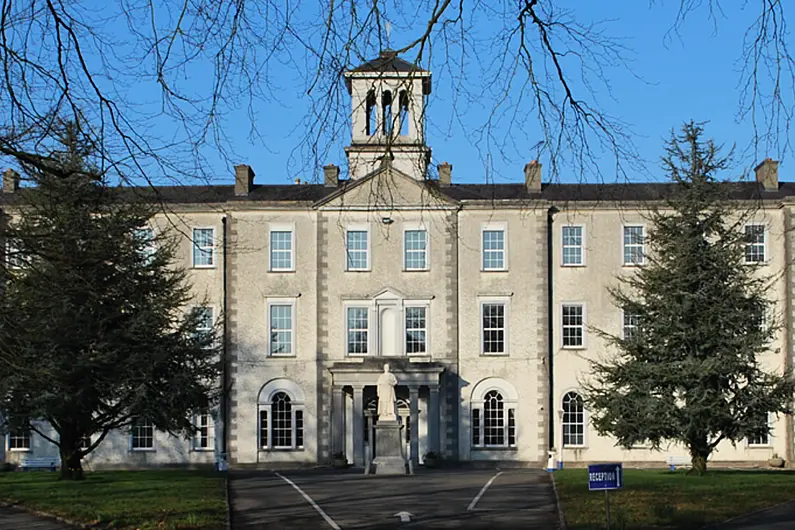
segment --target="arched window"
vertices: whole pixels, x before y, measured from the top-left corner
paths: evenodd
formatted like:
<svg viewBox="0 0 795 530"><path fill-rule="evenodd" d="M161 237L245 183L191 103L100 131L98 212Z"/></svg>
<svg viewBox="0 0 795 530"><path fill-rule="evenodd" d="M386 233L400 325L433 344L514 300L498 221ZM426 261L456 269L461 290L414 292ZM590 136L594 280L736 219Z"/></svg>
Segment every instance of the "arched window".
<svg viewBox="0 0 795 530"><path fill-rule="evenodd" d="M259 447L264 450L279 449L303 449L304 443L304 413L302 401L303 395L293 381L283 380L276 380L264 386L260 393L259 408Z"/></svg>
<svg viewBox="0 0 795 530"><path fill-rule="evenodd" d="M383 133L386 135L391 135L393 128L393 118L392 107L393 99L391 91L385 91L382 96L383 122Z"/></svg>
<svg viewBox="0 0 795 530"><path fill-rule="evenodd" d="M562 419L563 437L563 446L584 446L585 421L584 406L582 397L577 392L569 392L564 395L562 403L563 413Z"/></svg>
<svg viewBox="0 0 795 530"><path fill-rule="evenodd" d="M400 129L399 134L402 136L407 136L409 133L408 96L405 90L404 90L399 93L399 109Z"/></svg>
<svg viewBox="0 0 795 530"><path fill-rule="evenodd" d="M374 90L370 90L367 94L365 107L366 111L366 134L370 136L374 135L377 128L376 98Z"/></svg>
<svg viewBox="0 0 795 530"><path fill-rule="evenodd" d="M471 408L471 421L472 443L473 447L515 447L517 435L516 430L516 403L517 397L511 385L504 381L496 378L490 378L478 384L473 392Z"/></svg>

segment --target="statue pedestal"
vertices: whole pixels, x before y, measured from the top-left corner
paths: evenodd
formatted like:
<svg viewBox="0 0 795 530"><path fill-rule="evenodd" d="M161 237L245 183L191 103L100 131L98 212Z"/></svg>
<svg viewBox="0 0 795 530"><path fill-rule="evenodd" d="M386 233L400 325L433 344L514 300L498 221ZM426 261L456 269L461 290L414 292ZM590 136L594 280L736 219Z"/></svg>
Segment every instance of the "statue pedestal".
<svg viewBox="0 0 795 530"><path fill-rule="evenodd" d="M375 474L398 474L402 475L407 474L406 460L404 446L402 439L402 432L403 428L398 421L393 420L391 421L379 421L375 426L375 435L377 456L373 461L374 470Z"/></svg>

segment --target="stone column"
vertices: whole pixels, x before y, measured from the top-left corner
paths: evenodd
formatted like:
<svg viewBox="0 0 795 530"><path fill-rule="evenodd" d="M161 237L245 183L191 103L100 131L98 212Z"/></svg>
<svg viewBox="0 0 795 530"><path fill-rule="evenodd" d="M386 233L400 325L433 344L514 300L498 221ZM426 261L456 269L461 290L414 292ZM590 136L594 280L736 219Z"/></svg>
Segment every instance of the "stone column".
<svg viewBox="0 0 795 530"><path fill-rule="evenodd" d="M363 447L364 449L363 430L363 386L353 386L353 416L352 420L353 438L353 463L357 466L363 466L364 462Z"/></svg>
<svg viewBox="0 0 795 530"><path fill-rule="evenodd" d="M418 454L419 450L418 441L419 419L418 415L419 409L418 400L419 388L415 386L409 387L410 397L410 458L416 466L418 463Z"/></svg>
<svg viewBox="0 0 795 530"><path fill-rule="evenodd" d="M332 453L344 452L344 442L345 438L344 427L344 396L342 387L335 385L332 389Z"/></svg>
<svg viewBox="0 0 795 530"><path fill-rule="evenodd" d="M440 415L439 390L438 386L431 386L429 390L428 415L428 425L429 447L429 451L435 452L437 455L440 454L439 442L440 438L440 421L439 423Z"/></svg>

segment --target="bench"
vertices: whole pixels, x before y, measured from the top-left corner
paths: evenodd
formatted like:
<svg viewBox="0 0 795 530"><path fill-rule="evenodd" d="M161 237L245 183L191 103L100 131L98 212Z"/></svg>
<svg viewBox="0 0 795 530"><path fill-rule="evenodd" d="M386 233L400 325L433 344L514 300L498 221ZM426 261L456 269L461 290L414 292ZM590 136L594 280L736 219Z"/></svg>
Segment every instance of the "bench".
<svg viewBox="0 0 795 530"><path fill-rule="evenodd" d="M24 457L20 463L20 470L25 471L35 469L48 469L54 472L60 465L60 458L56 456L54 457Z"/></svg>
<svg viewBox="0 0 795 530"><path fill-rule="evenodd" d="M677 466L682 467L691 467L691 457L686 456L671 455L667 457L666 462L669 467L671 471L675 471Z"/></svg>

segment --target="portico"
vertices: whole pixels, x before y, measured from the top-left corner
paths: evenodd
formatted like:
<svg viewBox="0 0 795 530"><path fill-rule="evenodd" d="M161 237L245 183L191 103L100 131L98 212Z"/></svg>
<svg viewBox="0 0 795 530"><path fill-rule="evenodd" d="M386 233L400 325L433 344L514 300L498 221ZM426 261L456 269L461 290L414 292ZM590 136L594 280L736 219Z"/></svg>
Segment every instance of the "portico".
<svg viewBox="0 0 795 530"><path fill-rule="evenodd" d="M408 434L409 457L415 465L420 463L421 455L429 451L440 453L440 376L444 369L441 364L427 360L385 357L376 357L335 363L329 369L332 374L332 451L345 453L347 459L357 466L365 465L365 445L369 445L371 458L378 452L373 443L372 428L378 417L377 410L376 383L383 370L383 364L387 361L398 380L396 391L400 420Z"/></svg>

